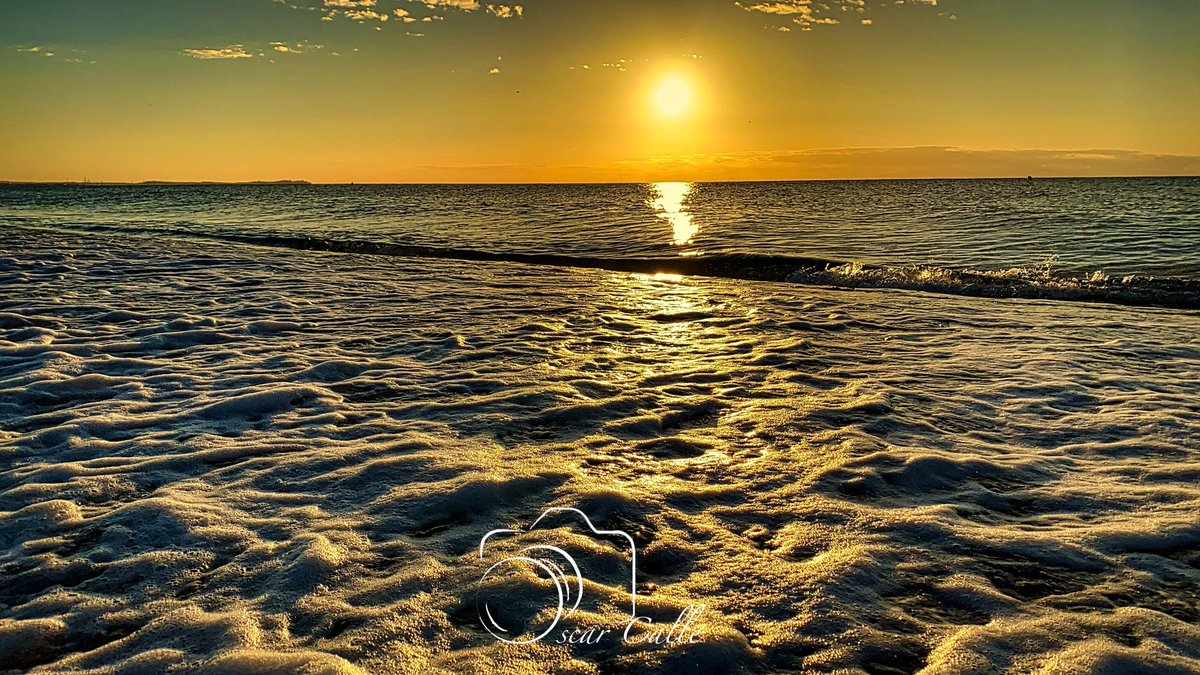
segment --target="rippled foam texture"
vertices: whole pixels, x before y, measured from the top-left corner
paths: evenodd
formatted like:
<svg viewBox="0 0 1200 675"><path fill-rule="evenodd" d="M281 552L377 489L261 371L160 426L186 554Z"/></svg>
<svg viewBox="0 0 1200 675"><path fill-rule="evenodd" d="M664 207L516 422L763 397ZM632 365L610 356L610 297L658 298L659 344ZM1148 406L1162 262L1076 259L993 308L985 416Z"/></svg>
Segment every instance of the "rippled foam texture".
<svg viewBox="0 0 1200 675"><path fill-rule="evenodd" d="M1067 673L1200 672L1200 490L1197 313L1034 301L982 300L899 291L835 291L800 285L652 276L495 263L467 263L10 231L0 248L0 668L54 672L159 672L178 667L213 673L611 672L639 668L670 672ZM705 603L700 643L660 648L499 644L479 626L474 599L483 568L475 547L488 529L527 526L547 505L577 507L638 540L642 611L667 622L689 603ZM620 625L628 604L627 553L564 527L554 540L589 562L588 605L566 625ZM527 578L528 595L546 590Z"/></svg>

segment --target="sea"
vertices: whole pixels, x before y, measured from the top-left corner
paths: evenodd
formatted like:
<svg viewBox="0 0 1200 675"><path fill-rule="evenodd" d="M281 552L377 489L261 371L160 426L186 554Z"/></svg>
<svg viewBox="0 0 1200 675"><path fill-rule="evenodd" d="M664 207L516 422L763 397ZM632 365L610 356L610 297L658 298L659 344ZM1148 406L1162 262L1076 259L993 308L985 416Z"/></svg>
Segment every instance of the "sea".
<svg viewBox="0 0 1200 675"><path fill-rule="evenodd" d="M583 185L2 185L0 200L0 671L47 673L833 673L898 674L1200 673L1200 178L1026 179Z"/></svg>
<svg viewBox="0 0 1200 675"><path fill-rule="evenodd" d="M767 277L836 285L899 286L943 291L1175 304L1196 309L1200 275L1200 178L1115 178L1103 179L844 181L582 185L128 185L8 186L0 189L0 223L148 236L187 236L307 249L322 248L412 256L531 260L551 263L647 271L678 270L753 278Z"/></svg>

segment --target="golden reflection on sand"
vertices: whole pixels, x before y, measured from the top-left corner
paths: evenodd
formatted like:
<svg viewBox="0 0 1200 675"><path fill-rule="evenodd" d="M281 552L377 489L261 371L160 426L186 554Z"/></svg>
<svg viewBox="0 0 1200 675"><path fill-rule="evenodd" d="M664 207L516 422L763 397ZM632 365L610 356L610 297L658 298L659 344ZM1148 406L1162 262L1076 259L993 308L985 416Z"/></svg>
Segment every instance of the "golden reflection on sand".
<svg viewBox="0 0 1200 675"><path fill-rule="evenodd" d="M638 380L636 386L647 386L646 380L704 370L711 367L712 359L719 357L723 333L719 330L710 330L702 323L703 319L714 316L719 308L707 295L704 284L682 276L668 273L642 274L612 274L604 289L611 293L611 306L628 309L620 313L619 319L633 330L638 339L624 340L613 348L628 369L628 375Z"/></svg>

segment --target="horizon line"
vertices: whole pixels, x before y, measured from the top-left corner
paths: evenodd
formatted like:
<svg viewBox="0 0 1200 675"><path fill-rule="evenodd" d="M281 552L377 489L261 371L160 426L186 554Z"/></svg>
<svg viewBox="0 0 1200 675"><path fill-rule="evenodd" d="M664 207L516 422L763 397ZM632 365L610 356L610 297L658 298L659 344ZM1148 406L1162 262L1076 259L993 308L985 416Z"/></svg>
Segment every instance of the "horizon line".
<svg viewBox="0 0 1200 675"><path fill-rule="evenodd" d="M641 185L672 182L706 184L847 182L930 181L1015 180L1086 180L1200 178L1200 174L1114 174L1110 175L1028 175L913 177L806 178L784 179L672 180L561 181L313 181L302 179L262 180L136 180L120 181L56 180L14 180L0 179L0 186L88 186L111 187L196 186L435 186L462 185L466 186L573 185Z"/></svg>

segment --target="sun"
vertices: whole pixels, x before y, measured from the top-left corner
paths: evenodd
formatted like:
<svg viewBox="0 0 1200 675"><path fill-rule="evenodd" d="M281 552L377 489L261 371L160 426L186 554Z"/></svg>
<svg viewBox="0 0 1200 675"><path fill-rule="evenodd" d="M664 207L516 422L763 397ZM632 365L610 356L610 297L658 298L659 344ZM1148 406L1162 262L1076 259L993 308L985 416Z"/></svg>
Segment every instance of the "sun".
<svg viewBox="0 0 1200 675"><path fill-rule="evenodd" d="M667 116L675 117L683 113L689 106L691 102L691 90L687 83L678 78L670 78L663 81L659 86L656 93L656 102L661 113Z"/></svg>

